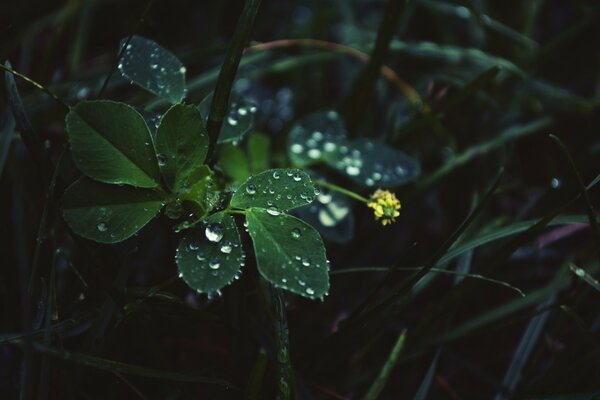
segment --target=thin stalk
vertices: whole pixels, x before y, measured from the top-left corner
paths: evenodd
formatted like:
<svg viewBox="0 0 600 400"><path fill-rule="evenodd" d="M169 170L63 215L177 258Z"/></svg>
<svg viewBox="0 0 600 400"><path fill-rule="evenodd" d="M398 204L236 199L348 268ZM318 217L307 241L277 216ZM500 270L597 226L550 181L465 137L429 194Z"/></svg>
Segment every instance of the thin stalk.
<svg viewBox="0 0 600 400"><path fill-rule="evenodd" d="M70 111L70 107L54 93L45 87L41 84L26 76L14 70L8 65L0 64L0 69L1 69L27 82L36 88L40 90L46 94L65 109L66 111Z"/></svg>
<svg viewBox="0 0 600 400"><path fill-rule="evenodd" d="M344 105L342 113L349 129L355 130L359 126L363 119L369 104L371 103L374 89L374 85L388 53L390 44L395 30L409 0L388 0L385 8L383 12L383 19L379 28L374 48L369 61L354 84L350 93Z"/></svg>
<svg viewBox="0 0 600 400"><path fill-rule="evenodd" d="M273 312L273 324L276 344L277 360L277 379L276 400L287 400L295 397L293 387L293 368L290 361L289 346L289 331L287 323L285 303L281 290L276 288L269 284L270 297L271 301L271 305Z"/></svg>
<svg viewBox="0 0 600 400"><path fill-rule="evenodd" d="M234 34L227 51L223 65L221 68L214 92L207 123L207 130L209 134L209 146L207 158L212 163L213 154L217 144L223 120L227 112L231 91L244 48L249 41L249 37L261 0L247 0L245 4L237 24Z"/></svg>
<svg viewBox="0 0 600 400"><path fill-rule="evenodd" d="M363 398L365 400L374 400L378 399L388 381L400 355L404 347L406 335L406 331L402 331L399 336L391 351L388 359L382 368L379 374L368 391Z"/></svg>
<svg viewBox="0 0 600 400"><path fill-rule="evenodd" d="M340 193L357 200L369 204L370 200L356 193L336 185L322 180L313 180L314 185L315 184Z"/></svg>

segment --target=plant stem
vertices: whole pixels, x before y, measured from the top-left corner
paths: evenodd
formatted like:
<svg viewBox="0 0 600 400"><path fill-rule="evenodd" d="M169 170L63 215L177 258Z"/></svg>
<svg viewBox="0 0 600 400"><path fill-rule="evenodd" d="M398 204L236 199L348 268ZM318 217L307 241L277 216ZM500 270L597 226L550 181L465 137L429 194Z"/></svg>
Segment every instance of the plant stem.
<svg viewBox="0 0 600 400"><path fill-rule="evenodd" d="M366 400L376 400L379 396L389 379L395 365L404 346L406 335L406 331L402 331L390 353L389 358L383 366L379 374L367 393L365 395L363 399Z"/></svg>
<svg viewBox="0 0 600 400"><path fill-rule="evenodd" d="M240 61L244 49L248 40L261 0L246 0L245 4L237 24L234 34L227 51L223 65L221 68L214 92L207 123L207 129L209 136L209 147L207 157L209 163L213 163L213 155L221 129L222 123L228 108L230 94Z"/></svg>
<svg viewBox="0 0 600 400"><path fill-rule="evenodd" d="M281 290L269 284L269 289L274 321L273 319L277 357L277 390L276 400L287 400L293 398L293 369L290 361L289 350L289 333L286 315L285 302Z"/></svg>
<svg viewBox="0 0 600 400"><path fill-rule="evenodd" d="M313 180L314 185L315 184L343 194L349 197L353 198L357 200L368 204L370 200L356 193L331 183L325 181L319 180Z"/></svg>
<svg viewBox="0 0 600 400"><path fill-rule="evenodd" d="M399 21L409 0L388 0L385 8L383 12L383 19L379 28L375 45L368 64L364 68L352 87L351 91L344 104L342 113L349 129L352 131L356 131L363 119L368 106L372 101L373 88L379 72L384 64L392 37Z"/></svg>

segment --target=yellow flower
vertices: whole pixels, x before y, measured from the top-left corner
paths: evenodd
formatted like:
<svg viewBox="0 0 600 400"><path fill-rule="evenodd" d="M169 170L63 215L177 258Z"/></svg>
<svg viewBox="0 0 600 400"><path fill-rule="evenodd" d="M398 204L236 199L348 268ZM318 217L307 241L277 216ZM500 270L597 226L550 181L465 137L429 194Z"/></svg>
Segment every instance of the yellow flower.
<svg viewBox="0 0 600 400"><path fill-rule="evenodd" d="M400 202L394 194L386 190L377 189L371 196L371 201L367 203L368 207L373 209L376 220L380 221L384 226L393 223L400 214L401 205Z"/></svg>

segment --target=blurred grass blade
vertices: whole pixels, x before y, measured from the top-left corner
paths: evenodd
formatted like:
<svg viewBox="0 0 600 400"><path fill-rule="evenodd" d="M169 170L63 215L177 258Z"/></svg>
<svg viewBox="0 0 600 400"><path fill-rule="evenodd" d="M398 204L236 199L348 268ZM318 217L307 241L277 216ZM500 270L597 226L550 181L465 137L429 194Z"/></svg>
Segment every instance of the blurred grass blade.
<svg viewBox="0 0 600 400"><path fill-rule="evenodd" d="M482 327L498 320L524 308L545 300L570 284L570 279L567 268L561 268L557 273L554 279L546 286L531 293L525 297L511 301L470 320L439 336L433 342L433 344L439 344L449 342L465 336Z"/></svg>
<svg viewBox="0 0 600 400"><path fill-rule="evenodd" d="M247 384L245 389L244 398L246 400L259 400L265 397L261 396L264 378L268 361L267 354L264 349L261 349L258 354L249 375Z"/></svg>
<svg viewBox="0 0 600 400"><path fill-rule="evenodd" d="M15 121L9 106L4 100L5 100L0 87L0 159L0 176L2 176L3 169L12 143L15 130Z"/></svg>
<svg viewBox="0 0 600 400"><path fill-rule="evenodd" d="M451 275L461 279L468 278L476 279L488 282L505 287L516 292L522 297L526 296L522 290L506 282L490 278L477 274L449 270L436 268L431 268L429 272ZM330 275L334 275L350 273L384 272L395 271L419 271L423 269L423 267L409 268L400 267L395 269L388 267L366 267L362 268L357 268L337 269L330 272ZM472 254L471 252L467 252L466 255Z"/></svg>
<svg viewBox="0 0 600 400"><path fill-rule="evenodd" d="M391 351L388 359L384 365L370 388L363 398L365 400L374 400L378 399L389 379L402 350L403 350L406 336L406 331L402 331L398 337Z"/></svg>
<svg viewBox="0 0 600 400"><path fill-rule="evenodd" d="M577 265L571 264L570 269L574 274L596 290L600 291L600 282L599 282L594 278L586 271L582 268L575 266Z"/></svg>
<svg viewBox="0 0 600 400"><path fill-rule="evenodd" d="M428 187L457 168L469 162L475 158L479 157L499 148L509 142L522 137L539 132L540 130L550 126L554 119L550 117L544 117L522 125L518 125L512 126L506 129L499 135L483 143L472 146L453 158L438 169L430 174L426 175L427 177L418 183L418 191Z"/></svg>
<svg viewBox="0 0 600 400"><path fill-rule="evenodd" d="M214 92L206 127L208 131L210 140L209 142L208 159L212 158L214 150L216 146L222 123L226 115L229 103L229 99L231 91L243 50L249 39L250 34L261 0L246 0L243 10L237 23L236 28L227 51L223 65L221 68Z"/></svg>
<svg viewBox="0 0 600 400"><path fill-rule="evenodd" d="M597 222L595 212L580 172L575 162L567 148L560 138L551 134L549 137L555 141L568 161L573 173L575 176L579 189L584 200L585 201L586 209L590 225L595 236L596 242L596 247L599 252L599 260L600 258L600 229Z"/></svg>
<svg viewBox="0 0 600 400"><path fill-rule="evenodd" d="M80 353L65 350L35 342L32 347L38 352L65 361L74 363L80 365L111 372L117 372L137 376L181 382L196 382L222 386L229 389L233 388L232 384L225 380L196 375L191 373L183 373L157 369L105 359Z"/></svg>
<svg viewBox="0 0 600 400"><path fill-rule="evenodd" d="M275 287L269 283L267 283L270 294L270 298L273 315L273 325L275 337L277 367L276 372L277 379L276 400L286 400L296 398L296 391L294 385L293 377L294 371L290 360L289 347L289 331L287 323L286 308L282 290Z"/></svg>
<svg viewBox="0 0 600 400"><path fill-rule="evenodd" d="M539 314L534 316L530 321L523 335L519 344L514 352L513 357L502 382L502 388L504 390L496 395L495 400L503 400L512 398L512 394L521 380L523 370L541 335L551 311L547 309L555 302L556 298L556 291L546 300L538 306L538 310L546 310Z"/></svg>
<svg viewBox="0 0 600 400"><path fill-rule="evenodd" d="M429 391L434 378L437 367L438 362L441 351L441 349L438 349L430 365L426 374L421 383L418 390L413 399L414 400L427 400Z"/></svg>

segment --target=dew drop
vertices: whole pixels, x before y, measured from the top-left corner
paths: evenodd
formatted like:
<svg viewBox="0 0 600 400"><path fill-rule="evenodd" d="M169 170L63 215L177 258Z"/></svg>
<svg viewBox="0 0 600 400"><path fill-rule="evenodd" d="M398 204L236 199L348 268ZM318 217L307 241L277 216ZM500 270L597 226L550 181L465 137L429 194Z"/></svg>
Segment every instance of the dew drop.
<svg viewBox="0 0 600 400"><path fill-rule="evenodd" d="M280 172L278 171L274 171L273 174L273 178L275 179L279 179L280 177Z"/></svg>
<svg viewBox="0 0 600 400"><path fill-rule="evenodd" d="M220 249L221 252L226 254L230 254L232 251L232 247L233 249L232 243L228 241L224 241L221 246Z"/></svg>
<svg viewBox="0 0 600 400"><path fill-rule="evenodd" d="M297 182L301 180L301 176L299 172L295 172L293 175L293 180Z"/></svg>
<svg viewBox="0 0 600 400"><path fill-rule="evenodd" d="M306 288L306 293L309 295L314 295L315 291L311 288Z"/></svg>
<svg viewBox="0 0 600 400"><path fill-rule="evenodd" d="M311 259L308 257L303 257L301 262L303 266L310 266L311 264Z"/></svg>
<svg viewBox="0 0 600 400"><path fill-rule="evenodd" d="M196 255L196 259L201 262L206 260L204 259L206 259L203 253L199 253Z"/></svg>
<svg viewBox="0 0 600 400"><path fill-rule="evenodd" d="M267 213L273 216L277 216L281 213L280 212L277 208L278 207L273 206L269 206L267 209Z"/></svg>
<svg viewBox="0 0 600 400"><path fill-rule="evenodd" d="M222 225L218 223L210 223L205 229L205 235L208 240L212 242L218 242L222 239L224 234Z"/></svg>
<svg viewBox="0 0 600 400"><path fill-rule="evenodd" d="M157 157L158 162L159 166L165 166L167 162L167 157L163 154L158 154Z"/></svg>
<svg viewBox="0 0 600 400"><path fill-rule="evenodd" d="M291 231L291 233L292 237L296 239L300 238L301 234L301 232L299 228L293 228Z"/></svg>
<svg viewBox="0 0 600 400"><path fill-rule="evenodd" d="M256 186L253 184L251 183L246 186L246 192L250 195L254 195L256 192Z"/></svg>
<svg viewBox="0 0 600 400"><path fill-rule="evenodd" d="M346 173L351 176L356 176L360 173L360 169L359 168L355 166L350 165L346 167Z"/></svg>
<svg viewBox="0 0 600 400"><path fill-rule="evenodd" d="M187 70L185 66L182 66L179 70L179 71L181 74L185 74Z"/></svg>
<svg viewBox="0 0 600 400"><path fill-rule="evenodd" d="M227 118L227 123L231 126L237 126L239 122L237 115L233 114L229 114Z"/></svg>
<svg viewBox="0 0 600 400"><path fill-rule="evenodd" d="M320 157L321 156L321 152L320 150L315 148L316 149L310 149L307 154L309 158L314 159L316 159Z"/></svg>
<svg viewBox="0 0 600 400"><path fill-rule="evenodd" d="M193 241L194 242L190 242L190 244L188 246L189 250L194 251L199 249L199 244L197 242Z"/></svg>
<svg viewBox="0 0 600 400"><path fill-rule="evenodd" d="M97 227L98 231L102 232L106 232L108 229L108 225L106 223L100 222L102 223L98 223Z"/></svg>
<svg viewBox="0 0 600 400"><path fill-rule="evenodd" d="M216 270L220 268L220 262L218 258L216 257L214 257L210 259L208 264L210 269Z"/></svg>

